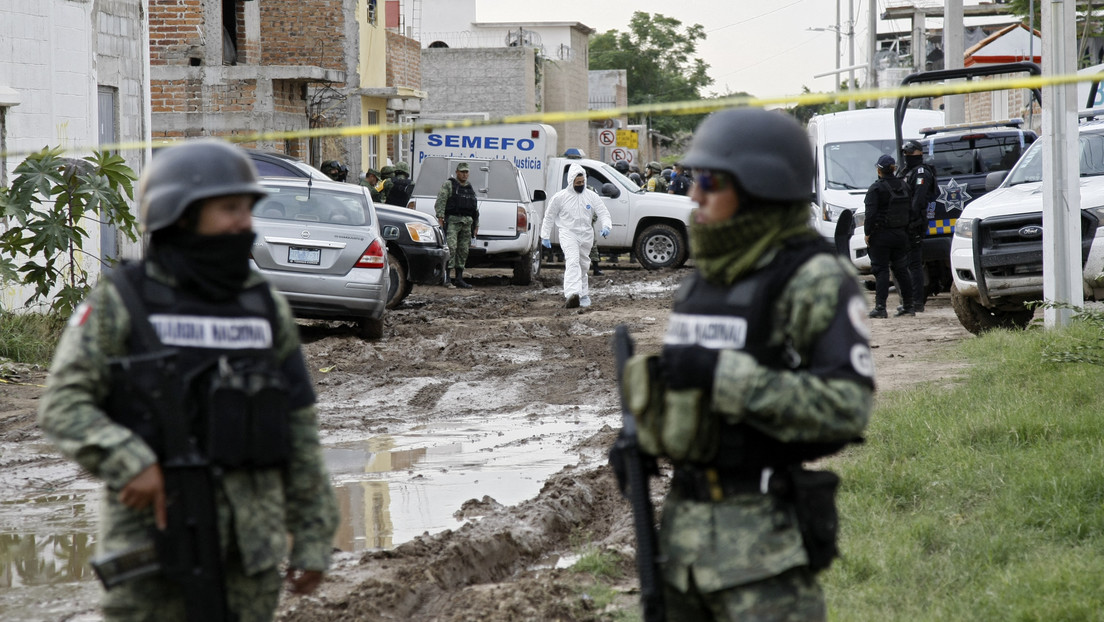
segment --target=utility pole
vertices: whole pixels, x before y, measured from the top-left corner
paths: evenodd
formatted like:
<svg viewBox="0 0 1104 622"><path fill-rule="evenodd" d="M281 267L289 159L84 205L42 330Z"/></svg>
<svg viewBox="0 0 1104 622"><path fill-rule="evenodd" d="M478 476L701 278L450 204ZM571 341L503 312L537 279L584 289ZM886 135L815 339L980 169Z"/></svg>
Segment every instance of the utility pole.
<svg viewBox="0 0 1104 622"><path fill-rule="evenodd" d="M964 65L964 39L963 0L947 0L944 16L943 41L944 46L944 69L961 69ZM961 123L965 122L965 100L963 95L944 96L945 123L950 124Z"/></svg>
<svg viewBox="0 0 1104 622"><path fill-rule="evenodd" d="M1049 85L1043 88L1042 140L1043 172L1043 293L1045 301L1080 307L1084 302L1081 265L1079 161L1078 146L1076 84ZM1076 69L1076 53L1075 0L1045 0L1042 5L1042 58L1044 75L1057 76L1074 73ZM1049 328L1068 325L1073 314L1070 309L1049 309L1044 310L1044 323Z"/></svg>
<svg viewBox="0 0 1104 622"><path fill-rule="evenodd" d="M867 57L868 63L866 88L870 89L878 87L877 69L875 62L877 47L877 2L873 0L868 1L868 52ZM875 99L867 102L868 107L876 107L877 103Z"/></svg>
<svg viewBox="0 0 1104 622"><path fill-rule="evenodd" d="M854 40L855 34L854 11L854 0L849 0L848 19L849 58L848 66L851 68L849 72L848 85L849 92L855 89L854 75L855 57ZM855 110L855 103L854 99L849 99L848 110Z"/></svg>

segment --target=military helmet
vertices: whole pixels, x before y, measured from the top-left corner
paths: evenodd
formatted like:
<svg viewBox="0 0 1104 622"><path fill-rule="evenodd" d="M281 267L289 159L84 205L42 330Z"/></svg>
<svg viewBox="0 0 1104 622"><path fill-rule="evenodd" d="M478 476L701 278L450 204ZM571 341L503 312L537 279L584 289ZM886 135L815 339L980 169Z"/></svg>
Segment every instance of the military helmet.
<svg viewBox="0 0 1104 622"><path fill-rule="evenodd" d="M923 148L919 142L915 140L908 140L902 147L902 153L908 154L914 151L923 151Z"/></svg>
<svg viewBox="0 0 1104 622"><path fill-rule="evenodd" d="M629 173L630 168L628 162L624 160L617 160L614 164L614 168L619 172L625 175Z"/></svg>
<svg viewBox="0 0 1104 622"><path fill-rule="evenodd" d="M334 160L326 160L321 163L320 168L323 172L336 171L340 169L340 165L338 161Z"/></svg>
<svg viewBox="0 0 1104 622"><path fill-rule="evenodd" d="M384 165L380 170L380 174L381 178L385 179L390 177L393 175L395 168L391 165Z"/></svg>
<svg viewBox="0 0 1104 622"><path fill-rule="evenodd" d="M662 170L662 166L659 162L655 161L650 161L646 166L646 170L654 171L656 173L660 173Z"/></svg>
<svg viewBox="0 0 1104 622"><path fill-rule="evenodd" d="M399 161L394 167L394 173L402 173L409 176L410 172L409 164L404 161Z"/></svg>
<svg viewBox="0 0 1104 622"><path fill-rule="evenodd" d="M204 139L169 147L159 151L142 177L138 190L139 220L145 232L150 233L166 228L176 222L193 203L210 198L240 194L250 194L259 199L268 193L259 183L257 172L249 156L244 150L219 139Z"/></svg>
<svg viewBox="0 0 1104 622"><path fill-rule="evenodd" d="M706 169L726 172L734 176L740 186L751 196L768 201L789 203L808 200L814 176L814 162L806 133L798 122L785 113L754 108L736 108L713 113L702 122L695 132L688 153L682 160L684 166L694 169Z"/></svg>

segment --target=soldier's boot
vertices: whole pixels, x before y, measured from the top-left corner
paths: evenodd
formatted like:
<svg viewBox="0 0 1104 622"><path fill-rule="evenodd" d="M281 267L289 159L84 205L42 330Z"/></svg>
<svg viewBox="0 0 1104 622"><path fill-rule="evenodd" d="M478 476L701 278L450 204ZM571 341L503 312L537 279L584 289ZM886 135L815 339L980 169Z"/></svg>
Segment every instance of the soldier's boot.
<svg viewBox="0 0 1104 622"><path fill-rule="evenodd" d="M463 268L455 268L456 277L454 281L455 286L459 288L468 289L472 288L472 285L463 280L462 276L463 274Z"/></svg>
<svg viewBox="0 0 1104 622"><path fill-rule="evenodd" d="M895 314L895 317L908 316L915 316L915 310L914 305L910 303L911 304L905 304L898 308Z"/></svg>
<svg viewBox="0 0 1104 622"><path fill-rule="evenodd" d="M600 268L600 264L599 260L594 260L592 263L592 274L596 276L600 276L604 274Z"/></svg>
<svg viewBox="0 0 1104 622"><path fill-rule="evenodd" d="M880 306L876 306L869 312L868 317L873 318L887 318L888 316L885 306L878 305Z"/></svg>

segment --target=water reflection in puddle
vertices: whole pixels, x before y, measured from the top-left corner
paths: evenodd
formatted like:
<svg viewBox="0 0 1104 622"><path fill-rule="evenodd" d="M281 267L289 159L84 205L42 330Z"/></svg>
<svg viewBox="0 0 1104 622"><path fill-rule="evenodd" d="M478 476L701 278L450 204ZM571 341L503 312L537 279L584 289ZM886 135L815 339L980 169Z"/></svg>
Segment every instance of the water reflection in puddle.
<svg viewBox="0 0 1104 622"><path fill-rule="evenodd" d="M502 505L514 505L536 495L549 475L579 460L571 447L576 440L599 429L603 417L579 410L564 418L496 415L493 420L474 418L421 428L399 435L388 435L327 447L324 454L334 480L343 519L334 545L345 551L390 548L427 532L432 533L461 526L468 519L454 515L467 500L489 496Z"/></svg>

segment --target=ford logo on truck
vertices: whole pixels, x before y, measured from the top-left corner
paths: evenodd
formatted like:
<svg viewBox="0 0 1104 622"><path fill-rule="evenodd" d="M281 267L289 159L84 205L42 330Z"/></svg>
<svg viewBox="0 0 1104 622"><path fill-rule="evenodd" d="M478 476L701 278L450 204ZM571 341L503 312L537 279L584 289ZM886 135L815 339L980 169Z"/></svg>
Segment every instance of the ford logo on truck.
<svg viewBox="0 0 1104 622"><path fill-rule="evenodd" d="M1018 231L1019 236L1024 239L1029 240L1041 239L1043 234L1043 230L1041 226L1035 225L1030 225L1020 228Z"/></svg>

